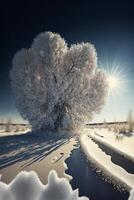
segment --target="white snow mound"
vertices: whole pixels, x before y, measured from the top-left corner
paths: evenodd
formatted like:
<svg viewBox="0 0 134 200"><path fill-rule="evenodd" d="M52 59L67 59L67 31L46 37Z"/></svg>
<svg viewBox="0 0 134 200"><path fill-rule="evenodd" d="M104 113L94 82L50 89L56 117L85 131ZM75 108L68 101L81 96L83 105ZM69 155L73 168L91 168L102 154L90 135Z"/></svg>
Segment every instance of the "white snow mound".
<svg viewBox="0 0 134 200"><path fill-rule="evenodd" d="M27 172L23 171L18 174L11 183L7 184L6 184L1 181L0 182L0 200L49 200L90 200L86 197L79 197L78 188L77 190L73 190L69 182L64 178L58 178L56 171L53 170L49 173L48 178L48 183L47 185L43 185L36 173L33 171Z"/></svg>
<svg viewBox="0 0 134 200"><path fill-rule="evenodd" d="M130 192L130 195L128 200L134 200L134 190L133 188Z"/></svg>

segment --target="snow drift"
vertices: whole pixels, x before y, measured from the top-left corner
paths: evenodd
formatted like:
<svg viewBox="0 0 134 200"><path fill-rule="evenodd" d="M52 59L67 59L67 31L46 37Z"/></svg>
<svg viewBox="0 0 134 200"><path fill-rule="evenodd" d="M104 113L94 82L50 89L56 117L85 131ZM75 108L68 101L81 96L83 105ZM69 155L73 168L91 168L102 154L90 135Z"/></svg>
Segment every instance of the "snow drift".
<svg viewBox="0 0 134 200"><path fill-rule="evenodd" d="M130 196L129 196L128 200L134 200L134 190L133 188L130 192Z"/></svg>
<svg viewBox="0 0 134 200"><path fill-rule="evenodd" d="M73 191L71 186L68 181L64 178L59 178L58 179L57 174L55 171L51 171L48 176L48 183L47 185L43 185L37 175L34 171L29 172L25 172L21 171L16 177L13 181L9 184L8 185L2 182L0 182L0 200L48 200L88 200L88 198L84 197L79 197L78 190Z"/></svg>
<svg viewBox="0 0 134 200"><path fill-rule="evenodd" d="M104 102L107 91L107 80L104 72L97 68L97 56L96 51L93 45L88 43L73 44L70 48L62 37L58 34L50 32L46 32L44 33L40 33L34 40L30 48L28 49L23 49L16 53L13 60L13 66L10 72L11 84L16 97L16 104L19 111L23 118L29 121L32 125L33 129L49 129L68 128L73 129L85 123L91 119L94 113L100 111Z"/></svg>

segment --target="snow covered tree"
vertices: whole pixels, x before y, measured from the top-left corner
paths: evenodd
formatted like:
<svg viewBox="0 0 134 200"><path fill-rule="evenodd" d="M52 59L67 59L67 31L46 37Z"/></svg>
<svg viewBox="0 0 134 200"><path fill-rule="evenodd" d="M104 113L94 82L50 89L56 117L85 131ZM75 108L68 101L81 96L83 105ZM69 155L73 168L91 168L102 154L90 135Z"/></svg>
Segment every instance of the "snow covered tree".
<svg viewBox="0 0 134 200"><path fill-rule="evenodd" d="M12 125L12 121L11 118L8 118L7 122L6 123L5 131L8 132L12 131L11 130Z"/></svg>
<svg viewBox="0 0 134 200"><path fill-rule="evenodd" d="M133 131L133 123L132 110L129 110L128 117L128 131L131 132Z"/></svg>
<svg viewBox="0 0 134 200"><path fill-rule="evenodd" d="M50 32L46 32L44 33L40 33L34 40L30 48L28 49L23 49L16 53L13 60L13 66L10 72L11 84L16 97L16 104L23 118L29 121L32 125L33 129L48 129L69 128L73 129L82 125L91 119L94 113L100 111L104 103L107 90L107 81L105 73L101 70L97 68L97 56L96 51L93 45L89 43L82 43L73 45L69 48L64 39L59 36L61 35Z"/></svg>
<svg viewBox="0 0 134 200"><path fill-rule="evenodd" d="M4 121L2 117L0 120L0 128L2 131L3 127Z"/></svg>

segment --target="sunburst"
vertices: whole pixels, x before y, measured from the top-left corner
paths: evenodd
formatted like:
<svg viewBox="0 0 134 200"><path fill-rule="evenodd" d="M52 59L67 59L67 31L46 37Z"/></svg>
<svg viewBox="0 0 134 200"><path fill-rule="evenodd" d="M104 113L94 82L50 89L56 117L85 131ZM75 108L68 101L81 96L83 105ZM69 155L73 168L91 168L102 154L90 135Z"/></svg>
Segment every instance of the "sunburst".
<svg viewBox="0 0 134 200"><path fill-rule="evenodd" d="M122 71L124 70L120 70L118 65L114 67L113 65L111 72L110 69L107 73L107 78L109 90L109 92L114 92L118 94L119 94L124 87L126 82L127 82L125 75L126 74Z"/></svg>
<svg viewBox="0 0 134 200"><path fill-rule="evenodd" d="M127 79L127 73L124 69L124 68L114 62L112 65L111 65L107 63L106 70L108 85L108 95L113 97L114 101L118 96L122 97L122 95L127 88L127 84L132 81Z"/></svg>

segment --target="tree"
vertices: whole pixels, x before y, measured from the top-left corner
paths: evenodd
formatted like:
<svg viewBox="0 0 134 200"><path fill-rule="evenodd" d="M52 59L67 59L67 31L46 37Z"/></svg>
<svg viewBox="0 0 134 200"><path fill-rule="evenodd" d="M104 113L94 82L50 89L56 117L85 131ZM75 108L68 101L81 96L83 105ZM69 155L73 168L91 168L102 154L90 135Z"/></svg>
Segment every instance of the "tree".
<svg viewBox="0 0 134 200"><path fill-rule="evenodd" d="M107 90L107 81L105 73L101 70L97 68L97 55L94 46L89 43L82 43L68 47L64 39L59 36L61 35L50 32L43 33L40 33L34 40L30 49L23 49L16 53L13 60L13 66L10 72L11 84L16 97L16 104L23 118L29 121L34 129L38 129L42 128L46 129L69 128L76 128L83 124L87 121L92 118L93 114L101 110L102 106L104 103Z"/></svg>
<svg viewBox="0 0 134 200"><path fill-rule="evenodd" d="M5 129L6 132L10 132L11 131L12 121L10 117L7 121Z"/></svg>
<svg viewBox="0 0 134 200"><path fill-rule="evenodd" d="M129 110L128 117L128 131L131 132L133 131L133 123L132 110Z"/></svg>
<svg viewBox="0 0 134 200"><path fill-rule="evenodd" d="M4 121L2 117L0 120L0 129L3 129L3 123Z"/></svg>

